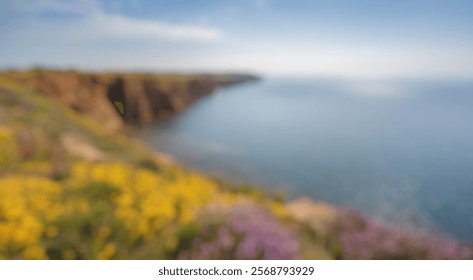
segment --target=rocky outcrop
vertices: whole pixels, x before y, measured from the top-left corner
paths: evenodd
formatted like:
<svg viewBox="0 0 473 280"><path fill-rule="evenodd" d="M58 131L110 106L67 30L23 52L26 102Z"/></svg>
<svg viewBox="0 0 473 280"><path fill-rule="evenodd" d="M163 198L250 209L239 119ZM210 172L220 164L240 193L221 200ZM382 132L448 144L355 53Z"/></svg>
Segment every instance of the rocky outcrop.
<svg viewBox="0 0 473 280"><path fill-rule="evenodd" d="M70 72L44 71L31 71L10 74L11 78L18 80L27 85L32 90L52 98L68 106L81 113L87 115L110 131L120 130L126 124L137 125L150 123L170 116L185 109L201 97L209 94L219 87L256 79L252 76L242 75L199 75L139 74L97 74Z"/></svg>

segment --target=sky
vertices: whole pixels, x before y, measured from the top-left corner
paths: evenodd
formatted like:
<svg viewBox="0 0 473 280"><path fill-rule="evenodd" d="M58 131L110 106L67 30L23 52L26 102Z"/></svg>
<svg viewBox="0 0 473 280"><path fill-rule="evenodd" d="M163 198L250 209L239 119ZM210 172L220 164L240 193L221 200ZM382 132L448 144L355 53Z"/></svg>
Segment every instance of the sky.
<svg viewBox="0 0 473 280"><path fill-rule="evenodd" d="M450 77L473 78L473 1L467 0L235 0L128 0L0 0L0 69L37 67L35 66L101 71L116 71L231 72L250 72L264 75L287 76L326 76L376 78L381 77Z"/></svg>

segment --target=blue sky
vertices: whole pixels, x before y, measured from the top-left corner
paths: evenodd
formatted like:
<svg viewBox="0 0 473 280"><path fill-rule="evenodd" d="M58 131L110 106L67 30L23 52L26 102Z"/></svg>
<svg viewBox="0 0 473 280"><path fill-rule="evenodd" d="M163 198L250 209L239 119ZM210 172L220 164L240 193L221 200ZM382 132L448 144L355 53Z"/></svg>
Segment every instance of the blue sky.
<svg viewBox="0 0 473 280"><path fill-rule="evenodd" d="M29 67L37 65L95 70L197 71L247 71L270 75L291 76L407 77L473 77L473 1L461 0L440 1L430 0L238 0L231 1L218 0L117 0L113 1L87 0L2 0L0 39L0 67Z"/></svg>

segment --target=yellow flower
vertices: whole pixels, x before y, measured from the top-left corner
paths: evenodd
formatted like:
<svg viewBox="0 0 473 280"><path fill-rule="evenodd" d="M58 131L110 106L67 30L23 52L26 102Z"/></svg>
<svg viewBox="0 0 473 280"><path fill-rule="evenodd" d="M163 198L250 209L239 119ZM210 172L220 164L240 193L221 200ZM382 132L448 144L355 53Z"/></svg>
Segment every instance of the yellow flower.
<svg viewBox="0 0 473 280"><path fill-rule="evenodd" d="M116 245L112 243L107 243L99 253L97 256L97 259L101 260L105 260L110 259L115 255L116 251Z"/></svg>
<svg viewBox="0 0 473 280"><path fill-rule="evenodd" d="M9 176L0 179L0 217L2 221L0 224L0 252L4 254L8 251L11 256L20 253L21 248L24 248L20 255L27 259L42 259L46 258L45 251L41 244L41 240L46 228L44 221L55 219L57 215L48 218L51 209L55 209L60 202L59 194L61 189L57 184L45 178L30 176Z"/></svg>
<svg viewBox="0 0 473 280"><path fill-rule="evenodd" d="M33 246L29 246L24 250L22 255L24 259L31 260L42 260L47 259L47 256L45 252L44 248L38 245L31 245Z"/></svg>

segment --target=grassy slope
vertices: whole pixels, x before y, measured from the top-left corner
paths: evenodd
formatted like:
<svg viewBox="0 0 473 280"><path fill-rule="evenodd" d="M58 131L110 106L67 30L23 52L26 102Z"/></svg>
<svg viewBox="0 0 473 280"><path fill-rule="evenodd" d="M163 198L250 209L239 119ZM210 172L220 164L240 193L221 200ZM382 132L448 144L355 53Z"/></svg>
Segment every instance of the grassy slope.
<svg viewBox="0 0 473 280"><path fill-rule="evenodd" d="M417 235L413 236L378 224L355 214L341 211L329 206L304 200L286 205L277 197L250 187L239 187L209 179L162 160L140 142L121 134L106 133L99 125L64 106L33 92L8 75L0 75L0 259L115 259L210 258L351 258L468 258L469 251L455 242L446 242Z"/></svg>
<svg viewBox="0 0 473 280"><path fill-rule="evenodd" d="M0 79L0 202L19 213L12 213L0 207L0 254L0 258L80 258L84 259L107 258L160 258L177 257L177 247L183 250L176 237L181 228L187 228L196 219L199 210L210 204L221 204L232 205L241 201L261 204L275 214L281 214L282 204L259 191L249 188L243 190L205 178L199 175L163 161L140 142L121 134L105 133L99 125L54 101L43 97L4 75ZM64 135L71 135L82 145L86 145L102 155L99 161L87 154L78 153L66 145ZM31 232L31 239L18 237L16 233ZM102 231L108 232L112 229L117 232L105 234L101 241L96 240ZM62 209L50 217L45 213L54 208ZM131 200L132 207L122 201ZM43 194L42 188L52 190Z"/></svg>

